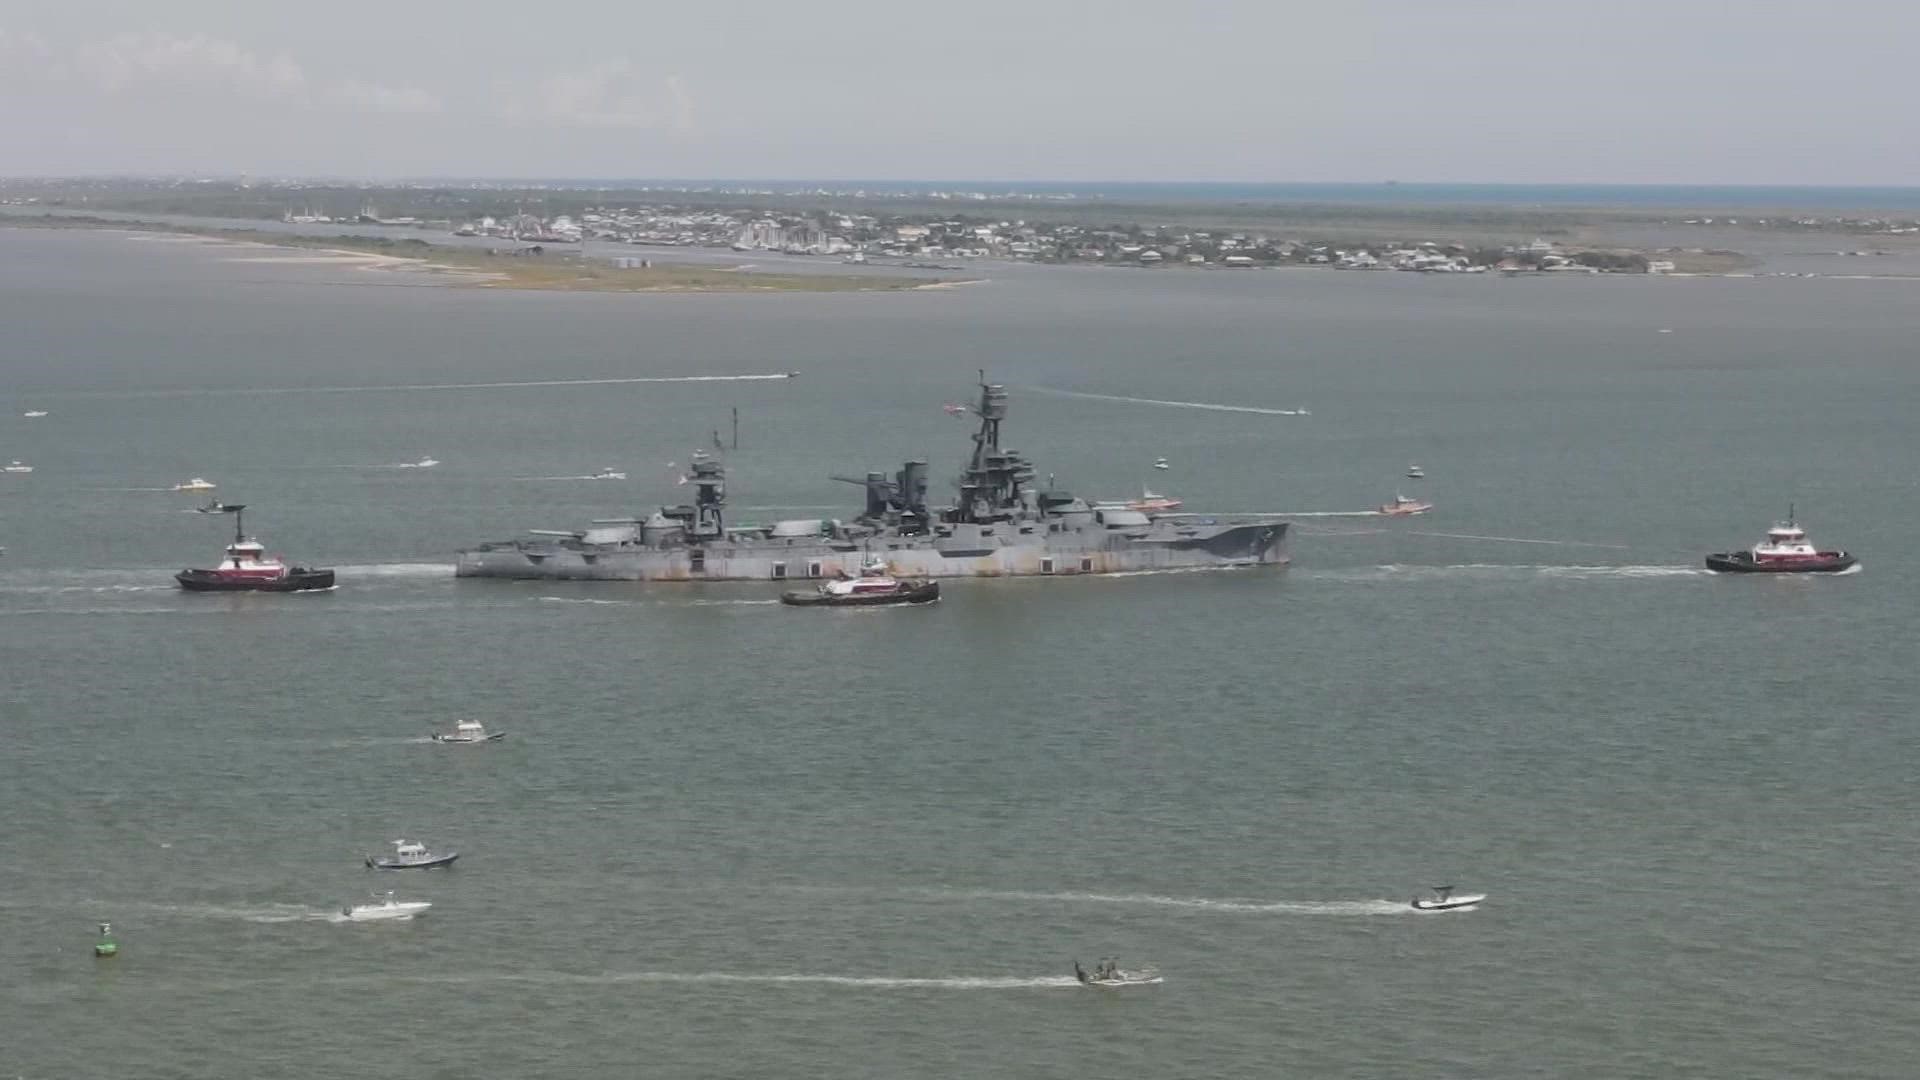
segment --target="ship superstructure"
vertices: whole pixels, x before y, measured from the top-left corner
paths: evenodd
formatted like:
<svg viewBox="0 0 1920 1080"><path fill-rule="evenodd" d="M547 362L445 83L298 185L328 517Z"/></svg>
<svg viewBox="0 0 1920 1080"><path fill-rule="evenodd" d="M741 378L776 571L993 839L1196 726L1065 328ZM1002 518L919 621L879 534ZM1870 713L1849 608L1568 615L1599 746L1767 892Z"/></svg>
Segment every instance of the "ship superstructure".
<svg viewBox="0 0 1920 1080"><path fill-rule="evenodd" d="M580 531L534 531L532 539L485 543L460 553L456 574L465 577L657 581L762 581L856 575L871 555L883 558L891 574L904 577L1043 576L1285 564L1288 522L1270 516L1167 514L1084 500L1064 490L1038 484L1032 462L999 442L1009 400L1005 387L981 381L973 452L958 482L954 505L936 509L928 503L928 462L909 460L891 476L876 470L860 478L834 477L865 488L865 506L855 520L797 519L766 526L729 526L726 521L726 471L720 459L696 453L685 481L695 489L692 503L662 507L644 518L600 520Z"/></svg>

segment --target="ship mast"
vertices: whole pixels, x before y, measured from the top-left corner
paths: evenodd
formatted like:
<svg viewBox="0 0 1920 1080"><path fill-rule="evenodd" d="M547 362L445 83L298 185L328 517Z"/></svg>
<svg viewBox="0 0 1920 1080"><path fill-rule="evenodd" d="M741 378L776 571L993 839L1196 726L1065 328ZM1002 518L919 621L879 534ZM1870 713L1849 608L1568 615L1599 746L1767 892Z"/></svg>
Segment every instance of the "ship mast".
<svg viewBox="0 0 1920 1080"><path fill-rule="evenodd" d="M954 521L979 523L1006 519L1023 506L1021 487L1034 479L1033 467L1020 454L1000 447L1000 426L1007 413L1008 395L1004 385L987 383L983 370L980 374L980 401L976 410L981 424L973 437L976 445L971 461L960 482L960 499L949 519Z"/></svg>

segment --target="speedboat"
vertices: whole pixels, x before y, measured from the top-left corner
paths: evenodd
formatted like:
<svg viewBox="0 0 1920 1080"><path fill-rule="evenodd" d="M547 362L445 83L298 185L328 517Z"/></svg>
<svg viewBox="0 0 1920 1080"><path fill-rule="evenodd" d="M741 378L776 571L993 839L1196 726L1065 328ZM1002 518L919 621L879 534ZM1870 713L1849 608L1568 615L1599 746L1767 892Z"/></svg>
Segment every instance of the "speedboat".
<svg viewBox="0 0 1920 1080"><path fill-rule="evenodd" d="M470 744L490 742L504 739L506 732L488 732L479 720L467 719L458 722L452 732L437 732L432 735L433 741L455 744Z"/></svg>
<svg viewBox="0 0 1920 1080"><path fill-rule="evenodd" d="M216 489L216 485L204 478L196 476L186 481L174 484L170 490L177 492L210 492Z"/></svg>
<svg viewBox="0 0 1920 1080"><path fill-rule="evenodd" d="M315 569L288 565L275 556L267 555L261 543L245 535L242 520L243 505L218 506L218 512L234 514L236 525L234 540L225 548L225 557L217 568L209 569L186 569L175 575L180 587L189 591L230 591L289 592L328 589L335 585L335 572L330 569Z"/></svg>
<svg viewBox="0 0 1920 1080"><path fill-rule="evenodd" d="M894 604L922 604L936 601L941 591L937 581L903 582L892 577L887 571L886 561L877 555L871 555L862 564L860 576L824 582L815 590L786 592L781 597L782 603L797 606L874 606Z"/></svg>
<svg viewBox="0 0 1920 1080"><path fill-rule="evenodd" d="M459 857L458 852L433 853L423 844L402 839L393 841L395 852L391 855L375 855L366 857L365 862L368 868L387 870L420 869L449 866Z"/></svg>
<svg viewBox="0 0 1920 1080"><path fill-rule="evenodd" d="M1115 960L1101 960L1091 974L1083 969L1076 960L1074 964L1074 974L1081 984L1092 988L1115 989L1139 986L1157 985L1164 981L1158 970L1151 967L1131 970L1120 968Z"/></svg>
<svg viewBox="0 0 1920 1080"><path fill-rule="evenodd" d="M1764 541L1747 550L1706 555L1705 564L1710 571L1732 573L1834 573L1850 569L1859 563L1857 557L1843 550L1818 550L1807 538L1805 531L1798 526L1790 509L1789 519L1771 526Z"/></svg>
<svg viewBox="0 0 1920 1080"><path fill-rule="evenodd" d="M1411 907L1420 911L1438 911L1471 909L1486 899L1486 894L1458 894L1454 885L1430 887L1431 896L1414 896L1411 901Z"/></svg>
<svg viewBox="0 0 1920 1080"><path fill-rule="evenodd" d="M594 480L612 480L623 481L628 478L627 473L623 471L619 471L607 466L588 478Z"/></svg>
<svg viewBox="0 0 1920 1080"><path fill-rule="evenodd" d="M48 411L44 410L29 410L22 413L24 418L41 418L49 415Z"/></svg>
<svg viewBox="0 0 1920 1080"><path fill-rule="evenodd" d="M423 458L416 462L402 463L397 466L399 468L431 468L440 464L440 461L429 456Z"/></svg>
<svg viewBox="0 0 1920 1080"><path fill-rule="evenodd" d="M1145 512L1161 512L1179 510L1183 504L1180 499L1156 494L1149 489L1143 488L1140 498L1125 503L1127 509Z"/></svg>
<svg viewBox="0 0 1920 1080"><path fill-rule="evenodd" d="M1395 500L1391 503L1381 505L1376 511L1383 516L1409 516L1423 514L1431 510L1434 506L1430 503L1407 497L1397 493Z"/></svg>
<svg viewBox="0 0 1920 1080"><path fill-rule="evenodd" d="M393 892L389 891L383 900L375 902L343 907L341 915L348 921L375 921L408 920L427 911L433 905L426 901L398 902Z"/></svg>
<svg viewBox="0 0 1920 1080"><path fill-rule="evenodd" d="M17 473L22 474L34 472L33 466L25 464L18 460L13 460L1 470L7 473Z"/></svg>
<svg viewBox="0 0 1920 1080"><path fill-rule="evenodd" d="M1406 477L1410 479L1425 479L1425 474L1423 468L1417 464L1410 464L1406 473Z"/></svg>

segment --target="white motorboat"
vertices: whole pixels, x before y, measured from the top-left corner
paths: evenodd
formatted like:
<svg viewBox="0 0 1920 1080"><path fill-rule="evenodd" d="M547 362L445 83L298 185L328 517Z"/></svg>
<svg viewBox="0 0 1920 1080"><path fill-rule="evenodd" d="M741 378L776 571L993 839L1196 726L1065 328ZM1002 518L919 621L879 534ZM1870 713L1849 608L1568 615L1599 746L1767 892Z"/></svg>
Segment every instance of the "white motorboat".
<svg viewBox="0 0 1920 1080"><path fill-rule="evenodd" d="M29 410L22 413L24 418L41 418L49 415L48 411L44 410Z"/></svg>
<svg viewBox="0 0 1920 1080"><path fill-rule="evenodd" d="M1487 899L1486 894L1457 893L1455 885L1430 887L1431 896L1416 896L1412 898L1411 905L1416 911L1442 911L1470 909Z"/></svg>
<svg viewBox="0 0 1920 1080"><path fill-rule="evenodd" d="M434 741L453 744L475 744L501 740L505 738L506 732L488 732L480 721L471 719L459 721L452 732L436 732L431 736Z"/></svg>
<svg viewBox="0 0 1920 1080"><path fill-rule="evenodd" d="M1137 969L1122 969L1115 960L1108 959L1099 962L1093 972L1085 971L1075 960L1073 973L1081 984L1092 988L1115 989L1140 986L1158 985L1164 981L1158 970L1150 967Z"/></svg>
<svg viewBox="0 0 1920 1080"><path fill-rule="evenodd" d="M439 460L429 456L421 458L418 462L401 463L396 467L400 468L431 468L441 464Z"/></svg>
<svg viewBox="0 0 1920 1080"><path fill-rule="evenodd" d="M1153 467L1158 470L1166 470L1170 468L1169 459L1161 457L1155 460Z"/></svg>
<svg viewBox="0 0 1920 1080"><path fill-rule="evenodd" d="M24 463L18 460L13 460L1 470L7 473L16 473L21 474L32 473L34 470L33 466Z"/></svg>
<svg viewBox="0 0 1920 1080"><path fill-rule="evenodd" d="M391 890L381 901L343 907L341 915L348 921L379 921L408 920L427 911L433 905L426 901L398 901Z"/></svg>
<svg viewBox="0 0 1920 1080"><path fill-rule="evenodd" d="M1410 464L1406 473L1406 477L1410 479L1425 479L1425 473L1421 465L1417 464Z"/></svg>
<svg viewBox="0 0 1920 1080"><path fill-rule="evenodd" d="M616 470L610 467L605 467L591 476L590 479L597 480L610 480L623 481L629 479L626 472Z"/></svg>
<svg viewBox="0 0 1920 1080"><path fill-rule="evenodd" d="M210 492L216 490L216 485L202 477L196 476L186 481L174 484L170 490L177 492Z"/></svg>

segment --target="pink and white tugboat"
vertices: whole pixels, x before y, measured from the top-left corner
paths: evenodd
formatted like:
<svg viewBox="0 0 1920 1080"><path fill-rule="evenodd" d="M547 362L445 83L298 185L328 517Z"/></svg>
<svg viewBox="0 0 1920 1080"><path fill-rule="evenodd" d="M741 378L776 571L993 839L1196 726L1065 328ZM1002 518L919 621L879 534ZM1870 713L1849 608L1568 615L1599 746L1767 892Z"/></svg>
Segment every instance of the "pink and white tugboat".
<svg viewBox="0 0 1920 1080"><path fill-rule="evenodd" d="M1850 569L1859 563L1857 557L1843 550L1820 551L1808 540L1805 531L1796 523L1791 507L1788 519L1774 525L1769 529L1765 540L1748 550L1710 554L1705 557L1705 565L1710 571L1732 573L1836 573Z"/></svg>
<svg viewBox="0 0 1920 1080"><path fill-rule="evenodd" d="M877 555L871 555L862 563L859 577L827 581L811 592L785 592L781 597L782 603L797 606L874 606L894 604L919 604L932 602L939 598L940 589L938 581L903 582L892 577L888 572L886 561Z"/></svg>
<svg viewBox="0 0 1920 1080"><path fill-rule="evenodd" d="M1433 504L1396 493L1395 501L1379 506L1376 512L1384 516L1410 516L1423 514L1433 509Z"/></svg>
<svg viewBox="0 0 1920 1080"><path fill-rule="evenodd" d="M180 587L190 591L240 591L285 592L328 589L335 585L335 572L330 569L313 569L289 565L265 553L264 545L245 535L242 520L243 505L221 505L217 512L234 514L235 524L234 540L225 548L225 557L218 567L211 569L186 569L175 575Z"/></svg>

